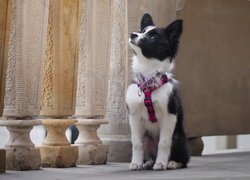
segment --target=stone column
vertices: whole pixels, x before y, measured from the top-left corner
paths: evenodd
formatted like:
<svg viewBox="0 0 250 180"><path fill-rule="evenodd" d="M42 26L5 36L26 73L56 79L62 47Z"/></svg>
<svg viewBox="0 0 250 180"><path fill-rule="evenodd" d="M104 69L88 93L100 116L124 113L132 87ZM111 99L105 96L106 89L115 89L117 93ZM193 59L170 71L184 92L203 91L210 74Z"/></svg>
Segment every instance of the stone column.
<svg viewBox="0 0 250 180"><path fill-rule="evenodd" d="M9 31L9 23L11 11L11 5L9 1L1 1L0 4L0 9L2 9L2 11L0 13L0 116L2 116L3 110L4 88L5 90L5 80L7 56L8 49Z"/></svg>
<svg viewBox="0 0 250 180"><path fill-rule="evenodd" d="M107 123L107 121L103 119L106 113L107 87L109 59L109 49L110 5L110 0L81 0L80 7L80 21L79 54L77 86L76 105L75 115L78 121L77 126L79 130L79 137L75 143L79 146L79 153L78 164L102 164L106 163L107 158L108 146L103 144L102 143L97 134L97 130L101 124Z"/></svg>
<svg viewBox="0 0 250 180"><path fill-rule="evenodd" d="M124 1L116 0L111 0L111 11L112 15L111 34L110 63L109 84L106 119L109 119L109 124L101 128L100 132L101 138L104 142L104 143L109 145L109 150L108 161L123 162L128 162L131 158L131 152L130 133L125 100L125 92L127 87L131 82L131 62L132 52L128 45L128 39L131 32L139 30L141 18L145 12L149 13L153 16L157 26L165 27L169 23L175 19L176 15L176 11L175 9L177 5L175 0L135 0L128 0Z"/></svg>
<svg viewBox="0 0 250 180"><path fill-rule="evenodd" d="M40 115L44 118L43 122L48 134L44 142L41 147L42 166L51 167L68 167L75 166L78 155L78 146L71 146L66 137L65 132L68 127L76 122L74 119L68 119L68 116L72 116L74 114L75 102L75 87L76 83L75 74L75 69L77 60L78 34L78 10L79 4L78 0L69 1L67 0L51 0L49 6L48 30L47 37L47 43L45 57L45 62L43 74L42 91L41 108Z"/></svg>
<svg viewBox="0 0 250 180"><path fill-rule="evenodd" d="M4 91L5 87L5 81L6 67L8 47L9 27L10 9L7 7L11 7L9 1L1 1L0 4L0 10L1 8L0 15L0 116L2 116ZM1 173L5 172L6 160L6 153L5 149L0 149L0 173Z"/></svg>
<svg viewBox="0 0 250 180"><path fill-rule="evenodd" d="M111 0L111 24L110 37L111 41L110 56L110 66L108 84L107 108L106 117L110 123L100 128L100 136L104 143L109 145L108 161L125 162L130 160L131 154L131 145L130 138L129 125L127 119L126 107L125 98L125 92L127 85L128 79L127 79L129 63L128 58L128 20L127 16L128 8L128 1Z"/></svg>
<svg viewBox="0 0 250 180"><path fill-rule="evenodd" d="M29 134L34 125L42 124L40 120L32 120L33 117L38 115L40 107L40 100L39 96L40 92L40 84L42 60L44 54L45 36L47 28L47 14L48 0L43 0L39 1L33 0L26 1L12 0L11 28L10 33L7 68L6 85L4 105L3 120L0 121L0 126L6 126L10 133L9 141L6 145L6 155L7 159L6 164L6 169L19 170L40 169L40 152L39 148L35 148L34 144L31 141Z"/></svg>

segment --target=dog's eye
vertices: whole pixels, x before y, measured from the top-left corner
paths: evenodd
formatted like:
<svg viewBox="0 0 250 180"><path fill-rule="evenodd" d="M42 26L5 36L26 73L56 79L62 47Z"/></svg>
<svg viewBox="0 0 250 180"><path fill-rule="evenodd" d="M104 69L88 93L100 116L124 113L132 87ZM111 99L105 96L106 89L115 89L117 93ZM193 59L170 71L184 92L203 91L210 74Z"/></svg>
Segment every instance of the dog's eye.
<svg viewBox="0 0 250 180"><path fill-rule="evenodd" d="M154 39L156 38L156 35L153 35L149 38Z"/></svg>

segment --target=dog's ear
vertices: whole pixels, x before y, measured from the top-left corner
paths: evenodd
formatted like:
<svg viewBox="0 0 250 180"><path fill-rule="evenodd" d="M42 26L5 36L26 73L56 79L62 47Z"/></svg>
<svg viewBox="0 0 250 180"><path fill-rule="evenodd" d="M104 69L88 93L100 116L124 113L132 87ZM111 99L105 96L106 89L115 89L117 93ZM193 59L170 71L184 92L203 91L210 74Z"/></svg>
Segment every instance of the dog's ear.
<svg viewBox="0 0 250 180"><path fill-rule="evenodd" d="M183 29L183 20L176 20L174 21L169 25L165 28L165 32L169 40L176 40L178 41L182 33Z"/></svg>
<svg viewBox="0 0 250 180"><path fill-rule="evenodd" d="M141 22L141 31L143 31L143 29L149 26L154 26L154 23L152 18L150 14L147 13L143 15Z"/></svg>

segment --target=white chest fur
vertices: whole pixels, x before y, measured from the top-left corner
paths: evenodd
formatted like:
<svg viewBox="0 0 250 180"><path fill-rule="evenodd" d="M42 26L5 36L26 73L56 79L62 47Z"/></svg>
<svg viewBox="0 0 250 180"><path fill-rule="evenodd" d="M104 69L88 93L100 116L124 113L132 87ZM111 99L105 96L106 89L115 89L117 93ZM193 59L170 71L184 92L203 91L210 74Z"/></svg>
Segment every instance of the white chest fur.
<svg viewBox="0 0 250 180"><path fill-rule="evenodd" d="M169 83L166 84L152 92L152 99L155 111L156 117L158 121L157 123L153 123L149 121L148 117L148 113L146 108L144 104L144 96L143 92L141 92L136 84L132 84L128 87L126 95L126 101L129 109L129 113L136 116L138 120L141 120L144 127L145 128L154 135L158 135L159 127L159 122L167 116L167 112L168 112L167 108L169 97L171 93L173 88L173 84Z"/></svg>

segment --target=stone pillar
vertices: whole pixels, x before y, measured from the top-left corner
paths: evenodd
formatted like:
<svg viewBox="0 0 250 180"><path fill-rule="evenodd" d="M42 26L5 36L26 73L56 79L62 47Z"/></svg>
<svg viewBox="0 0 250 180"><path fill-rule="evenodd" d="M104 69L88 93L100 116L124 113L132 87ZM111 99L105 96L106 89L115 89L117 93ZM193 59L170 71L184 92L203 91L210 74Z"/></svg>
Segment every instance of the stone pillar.
<svg viewBox="0 0 250 180"><path fill-rule="evenodd" d="M47 10L48 4L47 0L43 0L39 1L33 0L28 1L12 0L12 7L10 37L9 44L7 70L5 94L3 118L0 122L0 126L6 126L10 133L9 141L6 145L6 155L7 159L6 164L6 168L12 170L19 170L40 169L40 153L39 148L35 148L34 144L30 140L29 134L34 125L42 124L40 120L31 120L33 116L37 116L40 108L40 100L39 96L40 92L40 79L41 77L40 72L44 51L44 41L47 28Z"/></svg>
<svg viewBox="0 0 250 180"><path fill-rule="evenodd" d="M0 15L0 116L2 116L3 108L3 101L5 85L6 64L7 60L8 45L9 29L9 22L11 10L10 2L8 1L1 1L0 4L0 10L1 8ZM0 173L4 173L6 168L6 153L5 149L0 149Z"/></svg>
<svg viewBox="0 0 250 180"><path fill-rule="evenodd" d="M128 55L128 29L127 27L128 23L127 19L128 3L127 1L111 0L111 24L110 37L111 41L110 56L110 66L108 84L108 94L106 118L109 119L110 124L100 127L100 136L104 143L109 145L108 161L117 162L126 162L130 160L131 154L131 147L129 127L126 110L125 95L128 80L127 79L128 70L129 66Z"/></svg>
<svg viewBox="0 0 250 180"><path fill-rule="evenodd" d="M4 93L5 85L6 71L6 67L8 48L9 32L11 9L11 5L10 1L1 1L0 4L0 9L2 9L0 13L0 61L1 59L0 64L0 116L2 116L3 110L3 105Z"/></svg>
<svg viewBox="0 0 250 180"><path fill-rule="evenodd" d="M42 166L51 167L68 167L75 166L78 155L78 147L70 145L66 138L65 132L67 128L75 123L76 120L68 119L68 116L72 116L74 114L75 102L75 87L76 83L75 74L75 69L77 60L78 34L78 10L79 4L78 0L69 1L67 0L51 0L49 6L48 30L47 37L47 44L46 48L44 69L43 74L42 91L41 108L40 115L44 118L43 123L48 133L47 137L41 147ZM49 139L53 139L53 143L48 143ZM61 139L56 132L60 132ZM64 139L65 143L61 143L62 139Z"/></svg>
<svg viewBox="0 0 250 180"><path fill-rule="evenodd" d="M131 82L131 60L132 52L128 44L128 39L131 32L139 30L141 18L144 13L149 13L153 16L157 26L165 27L165 26L176 18L176 9L177 5L175 0L135 0L128 0L124 1L112 0L111 9L112 16L111 27L111 37L110 59L109 86L106 118L109 119L109 124L101 128L100 132L101 138L104 142L104 143L109 145L109 150L108 161L121 162L129 162L131 158L131 153L130 132L125 100L125 92L127 87Z"/></svg>
<svg viewBox="0 0 250 180"><path fill-rule="evenodd" d="M78 164L102 164L106 163L107 158L108 146L103 144L102 143L97 134L97 130L101 124L107 123L108 122L102 118L105 116L106 110L108 76L109 58L109 50L110 4L110 0L81 0L80 7L80 21L79 54L77 86L76 105L75 115L78 121L77 126L79 130L79 137L75 143L79 146L79 153Z"/></svg>

